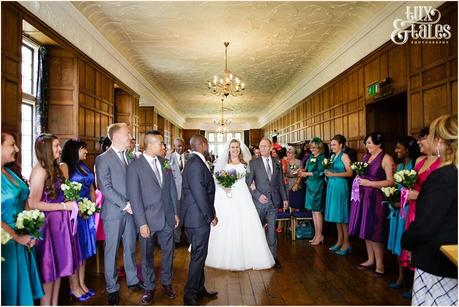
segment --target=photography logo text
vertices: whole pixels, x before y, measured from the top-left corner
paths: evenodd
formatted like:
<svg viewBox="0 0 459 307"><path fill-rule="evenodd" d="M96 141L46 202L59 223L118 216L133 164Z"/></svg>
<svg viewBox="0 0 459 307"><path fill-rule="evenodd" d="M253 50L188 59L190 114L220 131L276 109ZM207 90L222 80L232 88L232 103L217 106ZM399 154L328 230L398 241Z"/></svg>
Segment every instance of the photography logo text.
<svg viewBox="0 0 459 307"><path fill-rule="evenodd" d="M396 44L401 45L407 42L410 37L412 38L411 43L416 44L424 43L425 44L447 44L449 39L451 38L451 26L447 24L438 24L441 18L441 14L439 10L431 7L432 6L407 6L405 14L406 19L396 19L393 23L394 29L391 34L391 40Z"/></svg>

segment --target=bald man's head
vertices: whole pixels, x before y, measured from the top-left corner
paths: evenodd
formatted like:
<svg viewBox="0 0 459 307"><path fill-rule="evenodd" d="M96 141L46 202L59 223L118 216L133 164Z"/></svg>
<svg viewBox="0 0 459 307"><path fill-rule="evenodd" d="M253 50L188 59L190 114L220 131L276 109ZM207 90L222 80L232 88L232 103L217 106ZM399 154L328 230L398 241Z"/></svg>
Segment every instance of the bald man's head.
<svg viewBox="0 0 459 307"><path fill-rule="evenodd" d="M199 134L196 134L192 136L190 140L190 146L192 150L198 152L202 154L206 153L208 150L208 143L207 139L203 136Z"/></svg>

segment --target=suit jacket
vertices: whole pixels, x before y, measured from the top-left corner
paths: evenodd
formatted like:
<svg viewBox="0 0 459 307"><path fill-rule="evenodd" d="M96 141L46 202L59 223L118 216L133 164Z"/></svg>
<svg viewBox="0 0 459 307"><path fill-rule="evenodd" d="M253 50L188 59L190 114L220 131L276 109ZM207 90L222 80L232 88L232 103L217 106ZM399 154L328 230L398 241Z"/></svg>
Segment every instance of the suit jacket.
<svg viewBox="0 0 459 307"><path fill-rule="evenodd" d="M148 225L151 232L159 231L164 228L165 222L173 228L175 225L175 215L179 215L178 206L177 193L171 169L167 170L164 167L165 159L158 157L161 167L163 185L161 186L155 174L146 158L142 155L137 159L130 163L127 169L127 187L128 195L131 205L135 221L138 228L143 225Z"/></svg>
<svg viewBox="0 0 459 307"><path fill-rule="evenodd" d="M182 178L181 216L184 227L196 228L206 224L210 224L215 217L214 198L215 200L215 185L213 177L207 166L201 158L195 154L190 155L183 171Z"/></svg>
<svg viewBox="0 0 459 307"><path fill-rule="evenodd" d="M98 187L104 196L104 202L101 210L101 216L103 220L112 220L121 219L124 214L129 214L122 210L126 207L128 200L126 188L126 167L113 148L109 148L107 151L96 157L95 165L96 171L96 175ZM130 160L126 158L129 164Z"/></svg>
<svg viewBox="0 0 459 307"><path fill-rule="evenodd" d="M443 277L458 278L457 266L446 257L440 250L441 245L447 245L458 244L458 199L457 195L458 189L458 170L454 165L448 165L440 168L432 172L427 179L421 189L416 202L416 214L415 219L403 235L401 244L403 248L412 251L412 260L413 266L431 274Z"/></svg>
<svg viewBox="0 0 459 307"><path fill-rule="evenodd" d="M250 161L250 171L246 178L246 182L252 195L255 204L263 206L264 204L260 203L258 199L262 195L266 196L271 204L276 208L281 207L283 201L287 201L287 194L286 187L284 183L282 168L278 160L273 158L272 157L273 167L273 173L270 182L262 157L260 157ZM250 188L251 182L255 182L256 189L252 191Z"/></svg>
<svg viewBox="0 0 459 307"><path fill-rule="evenodd" d="M170 162L171 168L177 190L178 199L180 200L181 199L182 185L182 172L180 171L179 162L176 155L175 156L175 151L166 156L166 157ZM184 161L183 160L183 165L185 165L187 159L186 155Z"/></svg>

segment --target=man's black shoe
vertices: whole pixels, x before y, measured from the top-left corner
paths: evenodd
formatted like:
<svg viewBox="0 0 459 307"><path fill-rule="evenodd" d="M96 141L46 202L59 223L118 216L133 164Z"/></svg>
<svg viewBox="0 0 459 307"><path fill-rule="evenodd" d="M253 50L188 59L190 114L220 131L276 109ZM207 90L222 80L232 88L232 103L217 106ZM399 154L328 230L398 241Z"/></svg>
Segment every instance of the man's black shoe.
<svg viewBox="0 0 459 307"><path fill-rule="evenodd" d="M119 291L111 293L109 293L108 296L108 305L119 305Z"/></svg>

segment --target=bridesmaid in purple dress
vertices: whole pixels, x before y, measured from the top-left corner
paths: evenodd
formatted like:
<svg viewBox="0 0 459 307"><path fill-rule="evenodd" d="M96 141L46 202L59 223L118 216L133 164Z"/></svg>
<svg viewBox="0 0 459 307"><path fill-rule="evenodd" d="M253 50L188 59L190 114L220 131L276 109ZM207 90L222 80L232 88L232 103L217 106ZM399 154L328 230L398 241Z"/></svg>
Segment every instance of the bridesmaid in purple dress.
<svg viewBox="0 0 459 307"><path fill-rule="evenodd" d="M350 235L356 235L365 240L368 259L364 262L356 267L361 270L373 269L377 277L384 275L384 264L383 260L385 236L387 216L386 208L381 204L383 197L381 190L382 187L393 186L393 172L395 165L392 157L383 151L384 143L384 138L382 134L378 133L371 133L366 136L365 143L368 153L364 157L363 161L369 164L361 178L359 190L360 198L360 202L355 203L353 202L351 210L351 218L349 231Z"/></svg>
<svg viewBox="0 0 459 307"><path fill-rule="evenodd" d="M45 212L46 219L43 231L43 240L37 240L36 247L45 295L41 300L41 305L57 305L61 278L70 276L70 285L72 293L81 299L85 297L81 288L73 286L78 283L75 273L81 264L80 248L75 225L75 219L71 219L73 202L64 202L65 198L60 187L64 177L58 163L61 152L58 138L51 134L41 134L35 142L35 154L38 162L33 168L30 179L30 191L29 204L32 209L38 209Z"/></svg>

